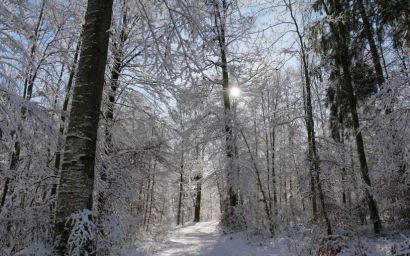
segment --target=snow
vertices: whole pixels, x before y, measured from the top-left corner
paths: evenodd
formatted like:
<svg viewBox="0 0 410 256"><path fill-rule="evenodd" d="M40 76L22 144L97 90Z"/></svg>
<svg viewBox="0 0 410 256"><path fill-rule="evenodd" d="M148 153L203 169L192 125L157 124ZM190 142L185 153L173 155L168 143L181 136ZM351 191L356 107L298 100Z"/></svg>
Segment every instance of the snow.
<svg viewBox="0 0 410 256"><path fill-rule="evenodd" d="M220 232L218 227L219 221L210 221L208 222L193 223L185 226L178 226L171 231L166 241L140 241L137 251L135 248L121 253L120 255L135 256L287 256L300 255L298 256L316 255L317 245L322 239L310 237L306 240L301 234L295 234L292 236L284 236L275 238L268 241L250 243L243 234L231 234L225 235ZM383 236L373 237L368 234L357 238L349 237L343 237L347 242L347 246L341 255L366 255L377 256L400 255L393 252L403 252L407 253L410 236L399 235L394 233ZM256 237L253 241L259 241Z"/></svg>
<svg viewBox="0 0 410 256"><path fill-rule="evenodd" d="M214 221L191 224L183 227L176 227L171 233L168 241L161 243L160 248L155 249L154 252L149 253L148 255L159 256L274 256L287 255L279 252L278 248L273 248L266 246L260 246L250 245L248 241L238 235L224 235L219 232L218 227L218 222Z"/></svg>

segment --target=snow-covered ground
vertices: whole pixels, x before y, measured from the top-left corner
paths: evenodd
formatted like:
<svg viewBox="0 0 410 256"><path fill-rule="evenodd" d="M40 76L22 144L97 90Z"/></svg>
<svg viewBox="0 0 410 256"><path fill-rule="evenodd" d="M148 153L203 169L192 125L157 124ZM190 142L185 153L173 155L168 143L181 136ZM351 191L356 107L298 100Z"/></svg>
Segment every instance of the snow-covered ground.
<svg viewBox="0 0 410 256"><path fill-rule="evenodd" d="M272 249L271 247L250 245L246 240L238 236L224 235L221 234L218 229L218 222L212 221L214 222L204 222L186 225L187 226L175 228L171 233L168 241L161 243L161 246L152 250L148 255L159 256L278 256L285 255L287 254L279 249Z"/></svg>
<svg viewBox="0 0 410 256"><path fill-rule="evenodd" d="M159 242L149 241L141 241L138 247L137 251L133 250L121 255L136 256L277 256L316 255L317 247L320 239L304 236L299 233L294 233L292 237L283 237L261 242L261 246L250 243L240 234L235 234L223 235L219 230L217 221L205 222L189 224L182 227L177 227L170 232L168 238L164 241ZM366 235L354 237L343 237L350 244L341 255L364 255L375 256L408 255L404 253L410 253L410 235L406 236L388 232L382 236ZM404 254L396 254L399 252Z"/></svg>

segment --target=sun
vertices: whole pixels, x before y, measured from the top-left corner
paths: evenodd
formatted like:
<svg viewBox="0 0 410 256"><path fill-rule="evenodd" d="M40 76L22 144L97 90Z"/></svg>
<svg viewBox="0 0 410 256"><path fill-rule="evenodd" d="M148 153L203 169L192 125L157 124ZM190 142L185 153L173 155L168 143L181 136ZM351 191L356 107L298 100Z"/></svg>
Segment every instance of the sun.
<svg viewBox="0 0 410 256"><path fill-rule="evenodd" d="M234 98L236 98L240 96L241 92L240 88L235 86L234 87L230 87L229 90L230 97L231 96Z"/></svg>

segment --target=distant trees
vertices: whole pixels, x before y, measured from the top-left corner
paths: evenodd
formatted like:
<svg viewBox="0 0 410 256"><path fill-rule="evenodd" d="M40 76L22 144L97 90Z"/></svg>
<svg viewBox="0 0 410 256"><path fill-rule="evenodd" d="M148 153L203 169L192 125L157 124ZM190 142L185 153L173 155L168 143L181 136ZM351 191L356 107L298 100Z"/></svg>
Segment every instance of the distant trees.
<svg viewBox="0 0 410 256"><path fill-rule="evenodd" d="M22 1L6 0L0 4L0 254L48 254L81 253L125 255L139 238L161 239L172 225L220 218L223 232L243 230L250 234L273 237L297 231L312 240L340 229L349 234L370 223L376 233L380 232L382 223L400 225L409 221L409 121L409 2L404 0L388 1L319 0L307 5L304 1L276 0L253 1L229 0L141 0L135 1L89 0L88 8L83 1ZM230 89L235 86L241 89L239 97L230 96ZM327 232L306 233L322 229Z"/></svg>

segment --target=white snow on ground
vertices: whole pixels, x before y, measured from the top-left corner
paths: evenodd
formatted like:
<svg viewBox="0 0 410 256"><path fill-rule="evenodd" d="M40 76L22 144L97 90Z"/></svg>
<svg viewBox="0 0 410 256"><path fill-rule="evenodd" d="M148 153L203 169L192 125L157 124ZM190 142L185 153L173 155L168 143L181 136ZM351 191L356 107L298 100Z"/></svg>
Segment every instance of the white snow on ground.
<svg viewBox="0 0 410 256"><path fill-rule="evenodd" d="M191 224L173 229L168 236L168 240L159 242L153 241L140 241L138 249L131 249L119 255L138 256L277 256L314 255L316 250L316 245L321 241L318 237L316 242L308 237L301 236L295 233L293 237L285 237L273 239L269 242L265 241L263 246L258 246L250 243L240 234L236 234L224 235L220 233L217 221ZM399 237L395 236L377 237L370 238L366 236L349 239L349 250L342 255L360 255L348 252L357 249L367 255L378 256L399 255L392 252L392 247L396 247L395 251L400 251L400 245L405 245L408 251L410 242L405 243L405 241L410 241L410 235Z"/></svg>
<svg viewBox="0 0 410 256"><path fill-rule="evenodd" d="M149 255L158 256L277 256L286 255L277 250L273 251L273 249L267 247L250 245L246 240L237 236L223 235L217 230L218 222L203 222L176 228L170 235L170 239L162 244L160 249L157 250Z"/></svg>

